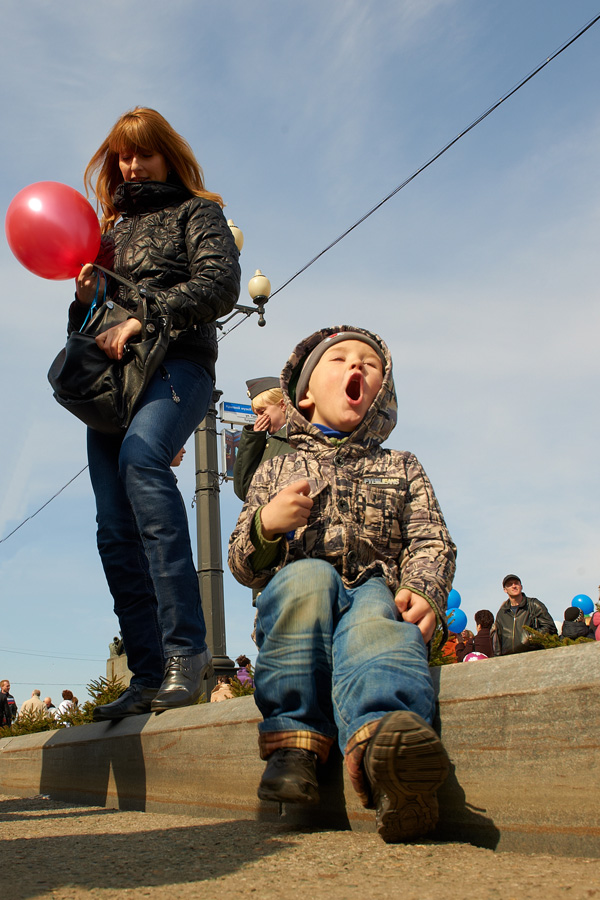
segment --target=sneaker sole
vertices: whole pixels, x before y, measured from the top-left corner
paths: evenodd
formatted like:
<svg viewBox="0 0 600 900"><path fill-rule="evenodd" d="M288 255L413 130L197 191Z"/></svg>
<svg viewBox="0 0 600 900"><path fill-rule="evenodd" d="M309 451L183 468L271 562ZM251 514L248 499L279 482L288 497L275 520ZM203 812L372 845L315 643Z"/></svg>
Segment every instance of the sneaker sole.
<svg viewBox="0 0 600 900"><path fill-rule="evenodd" d="M416 714L406 711L397 711L386 715L369 743L367 772L376 803L376 822L377 832L385 842L394 843L410 840L428 834L438 822L438 805L436 793L447 777L450 765L447 754L438 736L432 728Z"/></svg>

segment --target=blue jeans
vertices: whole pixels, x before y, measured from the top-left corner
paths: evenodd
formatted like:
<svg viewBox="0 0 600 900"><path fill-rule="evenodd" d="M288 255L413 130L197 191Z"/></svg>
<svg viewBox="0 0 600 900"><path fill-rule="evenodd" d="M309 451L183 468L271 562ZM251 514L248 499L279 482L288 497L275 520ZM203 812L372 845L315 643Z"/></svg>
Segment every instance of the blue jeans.
<svg viewBox="0 0 600 900"><path fill-rule="evenodd" d="M88 428L88 450L89 470L97 508L97 540L99 552L120 625L133 682L150 687L159 687L163 679L165 659L172 656L191 656L206 649L206 632L196 571L193 560L186 511L170 463L192 432L205 417L213 391L212 378L202 366L187 360L170 360L164 363L170 377L166 379L160 370L153 376L124 437L106 435ZM174 402L171 385L181 401Z"/></svg>
<svg viewBox="0 0 600 900"><path fill-rule="evenodd" d="M255 668L256 702L265 720L258 727L261 733L284 731L313 731L331 738L336 736L343 753L349 740L363 725L395 710L411 710L431 724L434 714L435 700L425 644L417 626L400 621L393 595L383 579L374 577L353 590L345 588L336 570L327 562L309 559L293 562L278 572L258 597L257 641L259 652Z"/></svg>

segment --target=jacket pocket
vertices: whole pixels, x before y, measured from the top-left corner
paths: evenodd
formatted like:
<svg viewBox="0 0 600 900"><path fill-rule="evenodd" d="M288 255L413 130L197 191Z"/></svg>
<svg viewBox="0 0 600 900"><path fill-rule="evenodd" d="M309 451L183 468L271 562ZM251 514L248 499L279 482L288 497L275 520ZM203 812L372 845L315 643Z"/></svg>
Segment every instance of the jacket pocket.
<svg viewBox="0 0 600 900"><path fill-rule="evenodd" d="M399 485L395 482L391 484L372 483L368 482L363 484L359 500L359 523L366 537L374 544L377 549L384 549L394 551L399 550L401 545L401 534L399 510Z"/></svg>

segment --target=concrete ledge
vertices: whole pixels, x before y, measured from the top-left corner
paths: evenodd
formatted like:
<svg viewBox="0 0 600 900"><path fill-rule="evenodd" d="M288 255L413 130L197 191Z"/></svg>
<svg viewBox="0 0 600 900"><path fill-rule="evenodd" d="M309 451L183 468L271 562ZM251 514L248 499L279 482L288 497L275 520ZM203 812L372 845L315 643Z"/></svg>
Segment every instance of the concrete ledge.
<svg viewBox="0 0 600 900"><path fill-rule="evenodd" d="M524 852L600 857L598 810L600 803L600 719L597 700L600 688L600 644L595 643L431 670L439 692L439 728L454 768L440 795L441 820L436 837L442 840L467 841L480 846ZM219 703L57 731L0 740L0 792L29 796L42 792L56 799L115 808L277 819L277 804L260 804L255 792L263 767L257 751L256 723L261 719L251 696ZM283 820L293 825L373 830L373 813L362 808L344 777L340 754L335 754L321 773L322 805L312 812L287 806Z"/></svg>

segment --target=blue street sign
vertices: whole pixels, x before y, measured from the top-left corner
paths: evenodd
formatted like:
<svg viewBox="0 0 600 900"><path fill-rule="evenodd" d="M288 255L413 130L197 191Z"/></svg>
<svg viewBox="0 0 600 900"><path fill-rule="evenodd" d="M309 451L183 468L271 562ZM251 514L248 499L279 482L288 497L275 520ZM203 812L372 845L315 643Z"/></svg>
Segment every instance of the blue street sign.
<svg viewBox="0 0 600 900"><path fill-rule="evenodd" d="M251 405L247 404L235 403L224 401L220 403L220 418L222 422L234 424L252 424L256 417L252 410Z"/></svg>

